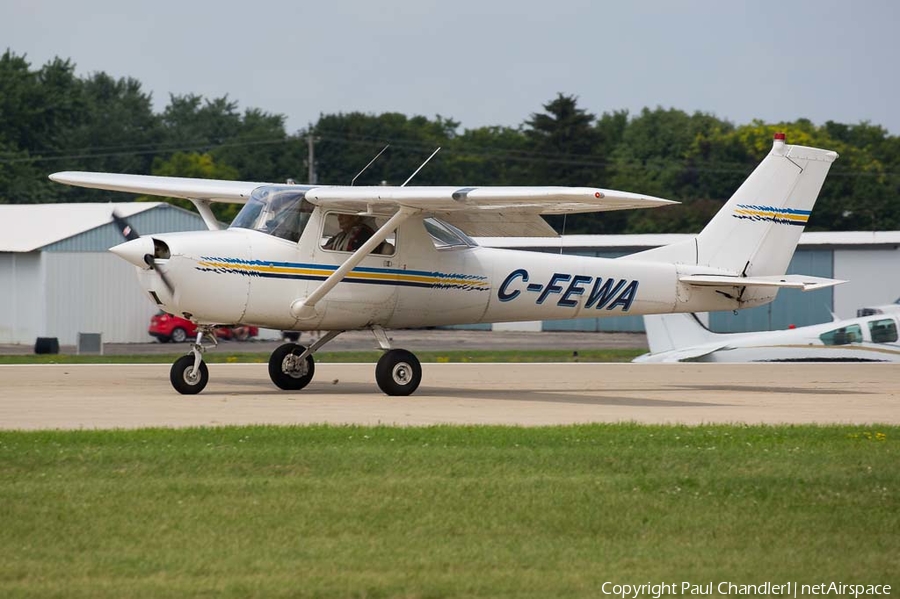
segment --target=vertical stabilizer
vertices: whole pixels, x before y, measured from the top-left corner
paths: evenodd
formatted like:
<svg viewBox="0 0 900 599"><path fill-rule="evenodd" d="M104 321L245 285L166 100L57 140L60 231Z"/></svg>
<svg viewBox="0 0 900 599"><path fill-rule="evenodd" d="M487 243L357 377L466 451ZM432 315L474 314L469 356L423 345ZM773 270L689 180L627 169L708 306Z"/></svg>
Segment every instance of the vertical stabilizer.
<svg viewBox="0 0 900 599"><path fill-rule="evenodd" d="M758 276L781 275L785 273L831 164L838 157L834 151L785 144L783 133L776 133L771 151L695 239L630 255L627 259L661 261L708 267L744 276Z"/></svg>

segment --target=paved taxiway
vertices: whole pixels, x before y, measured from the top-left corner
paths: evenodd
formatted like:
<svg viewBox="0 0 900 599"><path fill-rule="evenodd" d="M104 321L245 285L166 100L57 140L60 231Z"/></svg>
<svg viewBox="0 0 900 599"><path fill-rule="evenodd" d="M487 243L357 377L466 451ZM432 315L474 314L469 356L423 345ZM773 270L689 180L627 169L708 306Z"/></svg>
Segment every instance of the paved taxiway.
<svg viewBox="0 0 900 599"><path fill-rule="evenodd" d="M298 424L309 423L430 425L439 423L536 425L628 421L647 423L815 423L900 424L900 367L889 364L577 364L424 364L423 384L413 397L386 397L376 389L373 364L318 364L315 380L301 393L284 393L269 383L265 364L210 364L210 385L198 396L180 396L169 386L169 365L0 365L0 429L52 429L166 427L245 424Z"/></svg>

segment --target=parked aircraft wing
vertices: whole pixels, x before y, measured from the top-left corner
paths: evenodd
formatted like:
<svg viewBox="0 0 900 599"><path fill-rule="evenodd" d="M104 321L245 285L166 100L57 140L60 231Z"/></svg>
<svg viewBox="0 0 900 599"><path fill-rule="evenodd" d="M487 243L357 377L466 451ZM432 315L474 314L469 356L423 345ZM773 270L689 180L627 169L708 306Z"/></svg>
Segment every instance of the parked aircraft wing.
<svg viewBox="0 0 900 599"><path fill-rule="evenodd" d="M49 178L56 182L74 186L167 197L234 203L245 203L253 190L264 183L174 177L69 171L54 173Z"/></svg>

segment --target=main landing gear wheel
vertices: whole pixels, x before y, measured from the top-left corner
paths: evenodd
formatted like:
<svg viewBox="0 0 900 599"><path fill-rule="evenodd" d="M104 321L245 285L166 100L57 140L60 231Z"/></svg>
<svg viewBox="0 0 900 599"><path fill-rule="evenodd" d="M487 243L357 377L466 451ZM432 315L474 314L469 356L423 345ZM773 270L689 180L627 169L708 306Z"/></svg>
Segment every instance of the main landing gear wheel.
<svg viewBox="0 0 900 599"><path fill-rule="evenodd" d="M194 368L195 359L193 354L188 354L177 359L173 364L170 371L170 381L172 385L179 393L188 395L200 393L208 383L209 377L208 369L206 363L201 360L195 373L191 374Z"/></svg>
<svg viewBox="0 0 900 599"><path fill-rule="evenodd" d="M275 385L284 390L300 390L307 386L314 376L315 368L313 357L309 355L302 361L297 358L307 349L300 344L288 343L277 348L271 355L268 367L270 378Z"/></svg>
<svg viewBox="0 0 900 599"><path fill-rule="evenodd" d="M421 381L422 371L420 363L416 356L407 350L399 349L394 349L386 352L379 360L376 366L376 381L380 389L386 394L392 396L407 396L413 393L418 387Z"/></svg>

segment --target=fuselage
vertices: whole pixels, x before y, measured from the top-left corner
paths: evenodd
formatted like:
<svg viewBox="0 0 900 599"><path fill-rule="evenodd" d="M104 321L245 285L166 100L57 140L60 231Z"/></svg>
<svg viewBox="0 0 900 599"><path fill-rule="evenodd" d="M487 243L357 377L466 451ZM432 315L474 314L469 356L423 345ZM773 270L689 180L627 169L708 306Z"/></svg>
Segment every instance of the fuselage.
<svg viewBox="0 0 900 599"><path fill-rule="evenodd" d="M313 209L298 240L277 237L262 231L234 226L228 230L152 235L154 241L163 243L167 251L154 265L173 283L171 293L154 271L139 267L141 283L161 309L207 324L248 324L284 330L314 330L355 329L373 326L404 328L460 324L561 319L735 308L735 302L710 290L693 289L678 282L679 267L673 264L483 248L452 228L435 230L442 223L417 216L405 221L378 252L367 256L317 305L313 317L298 319L289 309L294 301L308 296L352 254L326 248L328 213Z"/></svg>

